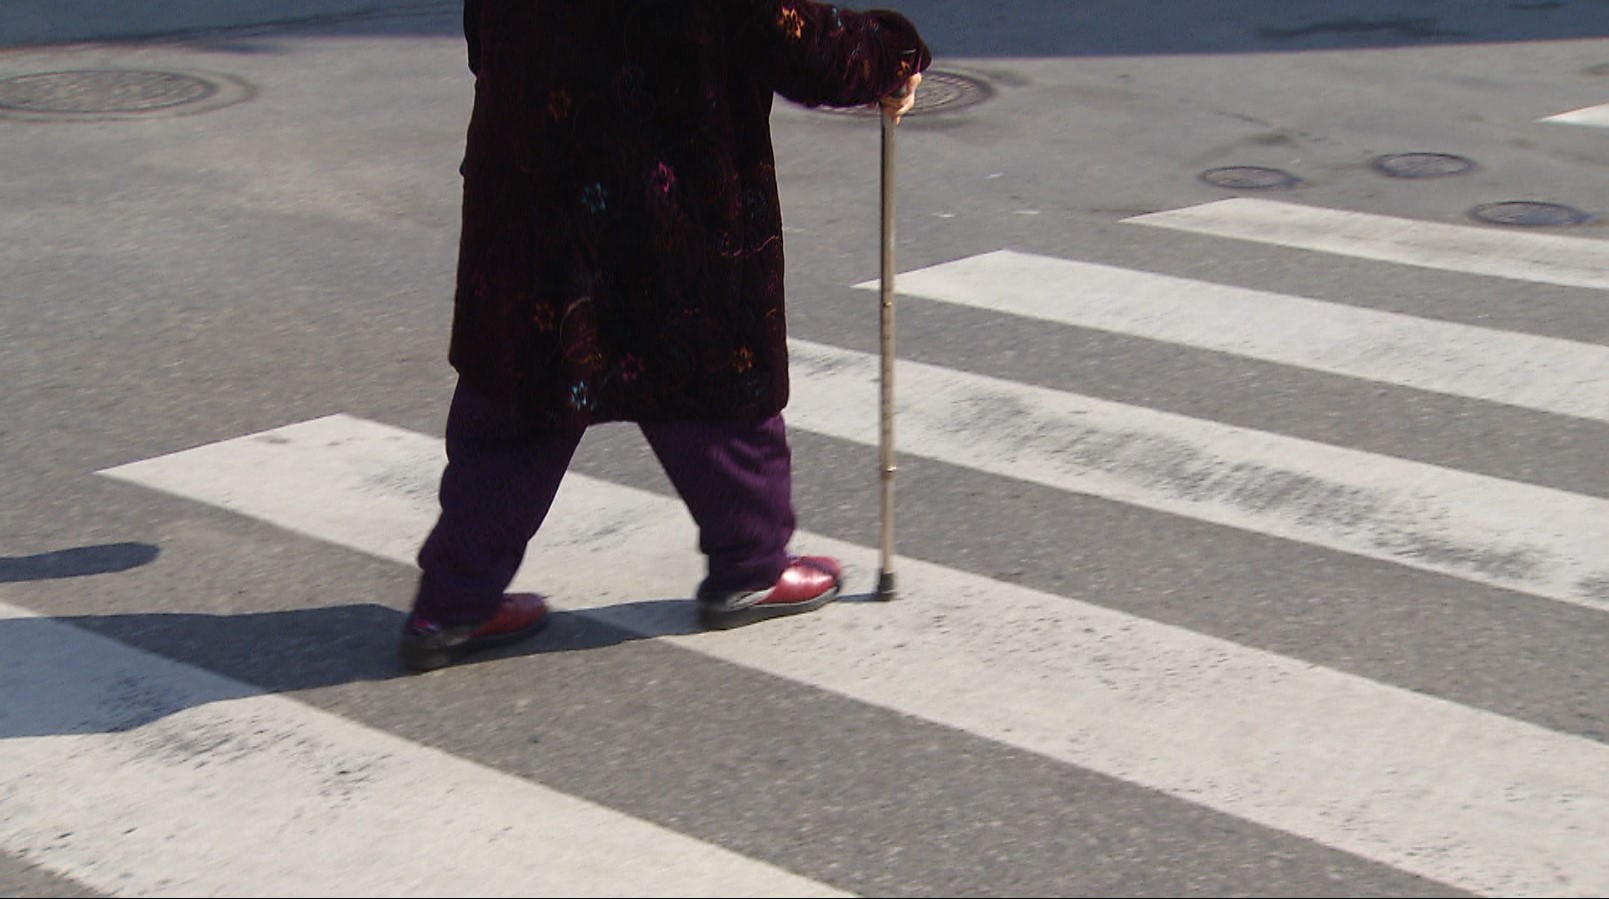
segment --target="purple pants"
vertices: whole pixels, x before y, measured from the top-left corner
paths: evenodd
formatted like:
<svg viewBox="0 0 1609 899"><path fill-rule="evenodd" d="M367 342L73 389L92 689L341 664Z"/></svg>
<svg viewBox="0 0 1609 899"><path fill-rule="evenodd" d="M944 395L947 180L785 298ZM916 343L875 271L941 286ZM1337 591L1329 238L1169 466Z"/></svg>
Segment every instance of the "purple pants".
<svg viewBox="0 0 1609 899"><path fill-rule="evenodd" d="M477 623L493 615L524 558L525 550L544 520L585 430L557 431L536 429L508 408L460 384L454 395L446 426L447 463L439 488L440 516L418 553L421 575L412 611L446 626ZM791 494L791 453L781 415L757 422L697 421L642 423L640 428L699 529L699 549L707 556L707 586L719 590L761 589L774 583L788 563L787 545L797 524Z"/></svg>

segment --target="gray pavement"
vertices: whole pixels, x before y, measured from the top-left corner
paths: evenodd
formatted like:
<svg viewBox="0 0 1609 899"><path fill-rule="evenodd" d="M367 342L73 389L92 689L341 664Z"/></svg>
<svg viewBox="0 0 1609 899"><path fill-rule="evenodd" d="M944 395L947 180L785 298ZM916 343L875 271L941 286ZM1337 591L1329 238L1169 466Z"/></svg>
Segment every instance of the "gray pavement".
<svg viewBox="0 0 1609 899"><path fill-rule="evenodd" d="M389 644L413 582L409 566L102 477L100 470L339 412L437 435L453 380L444 358L457 221L457 166L471 92L455 2L10 0L0 4L0 388L0 602L296 701L864 895L1452 895L1484 892L1181 799L1175 795L969 733L570 615L541 652L423 682L395 676ZM1477 204L1517 199L1573 205L1600 222L1551 232L1602 240L1609 130L1539 125L1540 117L1609 101L1609 8L1600 0L1541 3L1261 2L899 0L930 36L956 105L920 111L901 129L901 267L909 270L1006 248L1601 346L1609 344L1602 292L1371 264L1133 227L1124 218L1234 195L1199 178L1213 166L1269 166L1304 179L1281 199L1322 207L1466 226ZM901 547L913 558L1101 607L1599 744L1607 739L1603 613L913 456L901 469ZM1341 378L1087 328L1055 328L954 305L911 303L901 309L901 352L935 365L1599 499L1609 498L1605 423ZM792 330L808 340L875 354L878 336L863 282L876 276L876 120L782 106L775 117L789 241ZM864 446L805 430L796 436L801 523L835 539L875 546L877 509ZM630 428L604 428L587 438L577 472L668 496L671 491ZM44 868L0 842L0 895L97 896L117 890ZM1370 160L1406 150L1454 153L1479 162L1469 175L1418 181L1383 178ZM0 659L0 687L29 683Z"/></svg>

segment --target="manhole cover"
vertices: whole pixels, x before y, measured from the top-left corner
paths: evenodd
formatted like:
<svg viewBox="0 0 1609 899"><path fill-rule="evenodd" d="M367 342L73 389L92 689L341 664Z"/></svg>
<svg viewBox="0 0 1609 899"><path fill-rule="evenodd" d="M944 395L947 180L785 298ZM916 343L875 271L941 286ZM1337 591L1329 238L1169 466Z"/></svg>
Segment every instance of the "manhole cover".
<svg viewBox="0 0 1609 899"><path fill-rule="evenodd" d="M244 83L221 77L167 71L106 69L66 71L28 74L0 79L0 114L13 117L71 119L146 116L211 109L239 101L251 93Z"/></svg>
<svg viewBox="0 0 1609 899"><path fill-rule="evenodd" d="M1475 207L1472 214L1478 219L1492 224L1523 226L1573 226L1592 222L1594 217L1578 209L1559 204L1531 201L1506 201L1485 204Z"/></svg>
<svg viewBox="0 0 1609 899"><path fill-rule="evenodd" d="M952 112L976 106L993 96L993 89L985 81L969 76L947 71L930 70L924 73L913 108L907 115L917 115ZM878 114L876 110L863 107L820 107L819 111L839 114L873 116Z"/></svg>
<svg viewBox="0 0 1609 899"><path fill-rule="evenodd" d="M1251 166L1233 166L1216 168L1205 171L1200 176L1202 180L1215 186L1232 189L1251 189L1255 190L1291 188L1300 184L1302 179L1280 169Z"/></svg>
<svg viewBox="0 0 1609 899"><path fill-rule="evenodd" d="M1452 154L1416 152L1414 153L1388 154L1377 157L1373 162L1375 168L1387 175L1400 178L1431 178L1463 174L1474 170L1477 166L1472 160Z"/></svg>

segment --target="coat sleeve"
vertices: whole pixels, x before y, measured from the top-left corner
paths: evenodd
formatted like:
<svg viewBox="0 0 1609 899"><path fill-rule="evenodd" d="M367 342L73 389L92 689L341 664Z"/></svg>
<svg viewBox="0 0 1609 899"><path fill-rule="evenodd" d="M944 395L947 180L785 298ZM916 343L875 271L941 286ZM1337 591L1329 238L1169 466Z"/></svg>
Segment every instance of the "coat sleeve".
<svg viewBox="0 0 1609 899"><path fill-rule="evenodd" d="M760 54L776 93L803 106L855 106L874 103L896 91L913 74L925 71L931 63L931 52L912 23L898 12L883 10L860 12L812 0L740 0L746 8L748 30L764 51Z"/></svg>

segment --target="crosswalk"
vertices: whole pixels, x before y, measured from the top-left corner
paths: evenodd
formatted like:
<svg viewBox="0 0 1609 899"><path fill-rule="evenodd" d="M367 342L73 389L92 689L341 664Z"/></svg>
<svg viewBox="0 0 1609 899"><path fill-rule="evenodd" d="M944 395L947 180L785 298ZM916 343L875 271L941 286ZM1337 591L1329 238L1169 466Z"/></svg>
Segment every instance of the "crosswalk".
<svg viewBox="0 0 1609 899"><path fill-rule="evenodd" d="M702 572L691 525L679 504L661 495L575 473L515 584L550 594L559 608L668 645L1113 779L1480 896L1603 895L1609 886L1609 747L1602 742L1065 596L909 557L900 559L902 603L842 602L821 613L734 632L699 632L680 598ZM104 891L144 895L844 895L826 871L789 871L782 856L756 858L233 681L0 606L9 645L0 646L0 689L28 699L19 738L0 742L0 845ZM901 453L945 465L1443 577L1588 612L1609 611L1609 500L902 359L897 370ZM1106 331L1368 382L1595 423L1609 421L1609 348L1003 249L900 275L901 301L946 304L1059 326ZM433 517L440 441L379 422L339 413L111 468L105 477L226 510L406 566ZM1134 217L1127 224L1429 269L1595 290L1609 289L1609 244L1575 236L1506 233L1240 198ZM877 441L877 357L796 338L790 427L856 445ZM878 551L819 533L800 533L798 548L842 557L853 590L871 591ZM474 843L476 851L432 869L375 834L405 823L417 844ZM254 847L279 843L302 864L263 864ZM537 862L503 849L533 840L549 848ZM44 662L68 654L94 663L63 672ZM69 778L37 776L59 759L71 761ZM429 814L452 797L474 815ZM155 791L172 799L158 809L141 800Z"/></svg>

